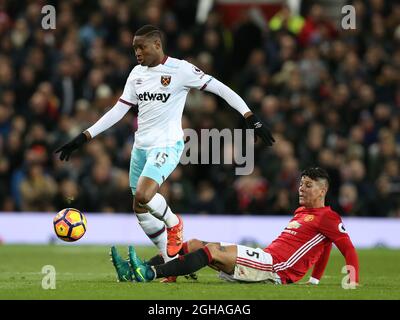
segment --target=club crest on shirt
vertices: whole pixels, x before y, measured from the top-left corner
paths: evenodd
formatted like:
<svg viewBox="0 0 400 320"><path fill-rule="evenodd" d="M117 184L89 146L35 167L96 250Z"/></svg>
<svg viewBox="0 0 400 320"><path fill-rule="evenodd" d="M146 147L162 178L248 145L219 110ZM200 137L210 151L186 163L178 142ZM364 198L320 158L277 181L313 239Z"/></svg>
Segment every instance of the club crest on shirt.
<svg viewBox="0 0 400 320"><path fill-rule="evenodd" d="M310 222L314 220L314 215L306 215L304 219L305 222Z"/></svg>
<svg viewBox="0 0 400 320"><path fill-rule="evenodd" d="M299 222L295 221L292 221L288 224L287 229L297 229L301 227L301 224Z"/></svg>
<svg viewBox="0 0 400 320"><path fill-rule="evenodd" d="M171 80L171 76L167 75L162 75L161 78L161 84L165 87L166 87L170 84Z"/></svg>

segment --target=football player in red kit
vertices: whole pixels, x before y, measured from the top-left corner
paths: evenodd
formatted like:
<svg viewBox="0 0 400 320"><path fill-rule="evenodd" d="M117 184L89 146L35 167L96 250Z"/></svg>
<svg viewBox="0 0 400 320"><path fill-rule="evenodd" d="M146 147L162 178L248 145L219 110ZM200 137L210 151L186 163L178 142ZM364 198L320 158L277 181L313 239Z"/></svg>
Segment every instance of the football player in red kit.
<svg viewBox="0 0 400 320"><path fill-rule="evenodd" d="M183 248L183 255L165 264L155 264L156 258L144 263L137 255L133 247L129 247L129 257L133 272L137 281L145 282L162 277L185 275L194 272L207 265L220 272L220 277L229 281L238 281L251 282L270 281L280 284L287 284L296 282L303 278L309 269L314 266L309 282L317 285L322 276L328 261L333 242L344 256L349 274L350 283L359 284L359 267L357 253L344 227L340 216L328 206L325 206L325 199L329 186L329 178L327 172L320 168L310 168L302 171L299 189L299 201L300 207L295 210L294 216L280 235L270 245L263 249L223 243L211 243L194 239L186 242Z"/></svg>

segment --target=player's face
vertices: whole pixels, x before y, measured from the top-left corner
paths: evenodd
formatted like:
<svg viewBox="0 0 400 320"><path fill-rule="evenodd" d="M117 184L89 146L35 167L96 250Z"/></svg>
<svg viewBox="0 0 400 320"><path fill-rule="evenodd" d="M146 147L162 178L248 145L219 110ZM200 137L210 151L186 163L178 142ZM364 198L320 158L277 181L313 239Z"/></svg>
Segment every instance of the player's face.
<svg viewBox="0 0 400 320"><path fill-rule="evenodd" d="M302 206L309 207L311 208L320 206L320 203L323 203L326 191L325 187L323 182L313 180L306 176L302 176L299 187L299 204Z"/></svg>
<svg viewBox="0 0 400 320"><path fill-rule="evenodd" d="M138 63L144 66L151 66L155 65L158 57L158 52L157 50L159 46L159 40L155 40L154 38L149 38L142 36L135 36L133 40L133 46L134 50Z"/></svg>

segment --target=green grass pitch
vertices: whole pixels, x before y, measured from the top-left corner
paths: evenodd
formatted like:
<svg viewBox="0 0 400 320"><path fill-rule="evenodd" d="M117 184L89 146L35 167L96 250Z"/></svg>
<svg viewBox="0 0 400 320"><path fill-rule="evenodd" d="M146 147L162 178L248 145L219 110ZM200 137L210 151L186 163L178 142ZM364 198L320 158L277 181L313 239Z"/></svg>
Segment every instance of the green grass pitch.
<svg viewBox="0 0 400 320"><path fill-rule="evenodd" d="M344 275L340 272L344 264L344 259L337 250L333 250L324 277L319 286L307 286L303 284L308 276L297 284L282 286L266 284L251 284L229 283L218 279L215 271L205 268L198 273L199 281L189 281L180 276L177 283L171 284L164 284L157 281L150 283L117 283L114 271L108 256L109 247L103 246L55 245L41 246L18 245L0 245L0 299L167 299L191 299L195 300L208 299L260 299L264 300L277 299L400 299L400 250L377 249L365 250L358 250L360 262L360 271L362 286L354 290L346 290L341 287L341 282ZM56 270L56 289L42 290L42 269L43 265L53 265ZM154 248L140 247L137 252L144 258L149 258L156 252ZM121 253L125 254L127 249L123 247L118 247Z"/></svg>

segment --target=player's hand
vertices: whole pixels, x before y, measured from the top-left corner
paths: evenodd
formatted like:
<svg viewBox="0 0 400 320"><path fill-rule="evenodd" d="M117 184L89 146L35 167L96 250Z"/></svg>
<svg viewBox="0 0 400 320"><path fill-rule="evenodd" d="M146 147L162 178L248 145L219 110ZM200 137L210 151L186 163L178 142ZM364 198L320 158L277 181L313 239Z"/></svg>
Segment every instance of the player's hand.
<svg viewBox="0 0 400 320"><path fill-rule="evenodd" d="M68 161L73 151L79 148L88 141L88 138L83 132L76 137L72 140L59 148L54 152L57 153L61 152L59 157L61 161L66 160L64 161Z"/></svg>
<svg viewBox="0 0 400 320"><path fill-rule="evenodd" d="M252 114L246 118L245 119L247 125L249 129L254 129L256 136L260 137L264 142L267 146L272 146L275 141L269 129L256 115Z"/></svg>

